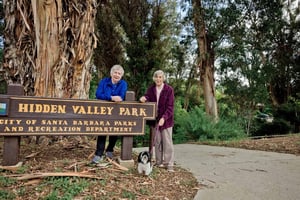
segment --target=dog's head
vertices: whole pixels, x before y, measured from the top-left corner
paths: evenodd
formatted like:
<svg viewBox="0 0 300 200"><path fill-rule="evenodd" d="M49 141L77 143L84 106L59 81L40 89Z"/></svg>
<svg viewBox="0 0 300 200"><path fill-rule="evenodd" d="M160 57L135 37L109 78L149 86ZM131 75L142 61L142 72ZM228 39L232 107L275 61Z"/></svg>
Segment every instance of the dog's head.
<svg viewBox="0 0 300 200"><path fill-rule="evenodd" d="M142 163L145 164L150 162L151 160L150 153L147 151L143 151L139 153L138 159L138 163Z"/></svg>

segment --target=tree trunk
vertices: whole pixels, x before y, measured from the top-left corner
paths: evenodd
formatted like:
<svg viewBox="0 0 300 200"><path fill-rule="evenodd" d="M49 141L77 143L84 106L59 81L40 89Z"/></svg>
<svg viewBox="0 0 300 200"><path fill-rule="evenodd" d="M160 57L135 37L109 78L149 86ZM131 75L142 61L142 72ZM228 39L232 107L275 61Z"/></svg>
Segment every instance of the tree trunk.
<svg viewBox="0 0 300 200"><path fill-rule="evenodd" d="M74 98L87 99L89 96L89 88L91 77L91 59L93 50L96 46L96 40L94 34L94 24L96 13L96 1L90 0L71 0L67 1L59 0L32 0L30 1L18 0L3 1L5 13L5 33L4 62L3 66L6 72L6 78L8 83L21 83L24 87L25 95L66 98Z"/></svg>
<svg viewBox="0 0 300 200"><path fill-rule="evenodd" d="M199 58L198 65L200 72L200 80L202 84L204 96L206 113L212 117L217 120L218 118L217 104L215 96L215 91L214 68L214 54L212 46L212 42L209 38L208 33L205 28L204 15L200 0L193 0L193 7L194 11L193 12L195 32L199 50Z"/></svg>

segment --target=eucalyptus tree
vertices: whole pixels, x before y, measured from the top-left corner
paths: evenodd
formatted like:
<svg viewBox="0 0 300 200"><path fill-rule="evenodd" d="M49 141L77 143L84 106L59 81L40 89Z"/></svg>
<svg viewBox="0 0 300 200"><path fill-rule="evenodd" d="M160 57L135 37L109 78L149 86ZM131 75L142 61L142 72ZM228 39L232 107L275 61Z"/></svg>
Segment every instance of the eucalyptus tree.
<svg viewBox="0 0 300 200"><path fill-rule="evenodd" d="M23 84L26 95L31 95L49 97L80 98L84 99L88 98L91 75L91 65L90 63L93 49L96 45L96 38L94 34L94 22L96 14L97 2L93 0L72 0L68 1L60 0L49 1L45 0L34 0L30 1L16 0L3 1L5 17L5 28L4 32L5 42L5 49L3 66L6 72L6 79L9 84L14 83Z"/></svg>
<svg viewBox="0 0 300 200"><path fill-rule="evenodd" d="M202 5L201 0L192 0L193 15L193 19L195 31L195 37L197 42L198 48L198 55L197 66L199 69L200 75L200 79L203 89L204 100L206 113L211 116L215 119L218 119L218 112L216 99L215 80L214 75L215 77L214 68L215 56L214 47L213 47L215 40L211 35L209 30L206 24L204 9Z"/></svg>

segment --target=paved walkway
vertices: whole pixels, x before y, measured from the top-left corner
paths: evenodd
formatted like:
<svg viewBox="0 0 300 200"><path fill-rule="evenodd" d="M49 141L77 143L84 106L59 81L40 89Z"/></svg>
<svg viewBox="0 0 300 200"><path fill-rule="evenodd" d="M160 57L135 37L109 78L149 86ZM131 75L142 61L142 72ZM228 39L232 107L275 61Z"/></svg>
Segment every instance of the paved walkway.
<svg viewBox="0 0 300 200"><path fill-rule="evenodd" d="M300 199L300 157L295 155L270 152L248 150L224 147L216 147L203 145L185 144L175 145L175 160L176 164L192 172L200 184L205 185L198 192L193 200L296 200Z"/></svg>
<svg viewBox="0 0 300 200"><path fill-rule="evenodd" d="M175 146L176 155L175 159L180 166L190 170L195 176L200 183L207 187L199 190L194 200L202 199L205 200L291 200L296 200L300 199L300 157L294 155L260 151L245 150L241 149L222 147L216 147L201 145L184 144Z"/></svg>

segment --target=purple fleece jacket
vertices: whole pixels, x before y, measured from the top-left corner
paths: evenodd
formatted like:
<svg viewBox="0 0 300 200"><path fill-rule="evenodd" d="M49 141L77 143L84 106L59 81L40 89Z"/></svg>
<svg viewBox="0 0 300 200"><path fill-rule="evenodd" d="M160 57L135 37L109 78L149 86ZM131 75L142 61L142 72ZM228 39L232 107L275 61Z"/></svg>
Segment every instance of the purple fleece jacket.
<svg viewBox="0 0 300 200"><path fill-rule="evenodd" d="M174 126L174 101L175 97L174 96L174 92L173 88L169 85L165 83L164 82L164 86L161 92L158 104L157 116L157 120L161 119L159 118L163 118L166 120L165 121L164 125L160 127L160 131L161 130ZM156 88L155 84L148 88L146 94L144 95L146 98L148 102L157 102L156 93Z"/></svg>

